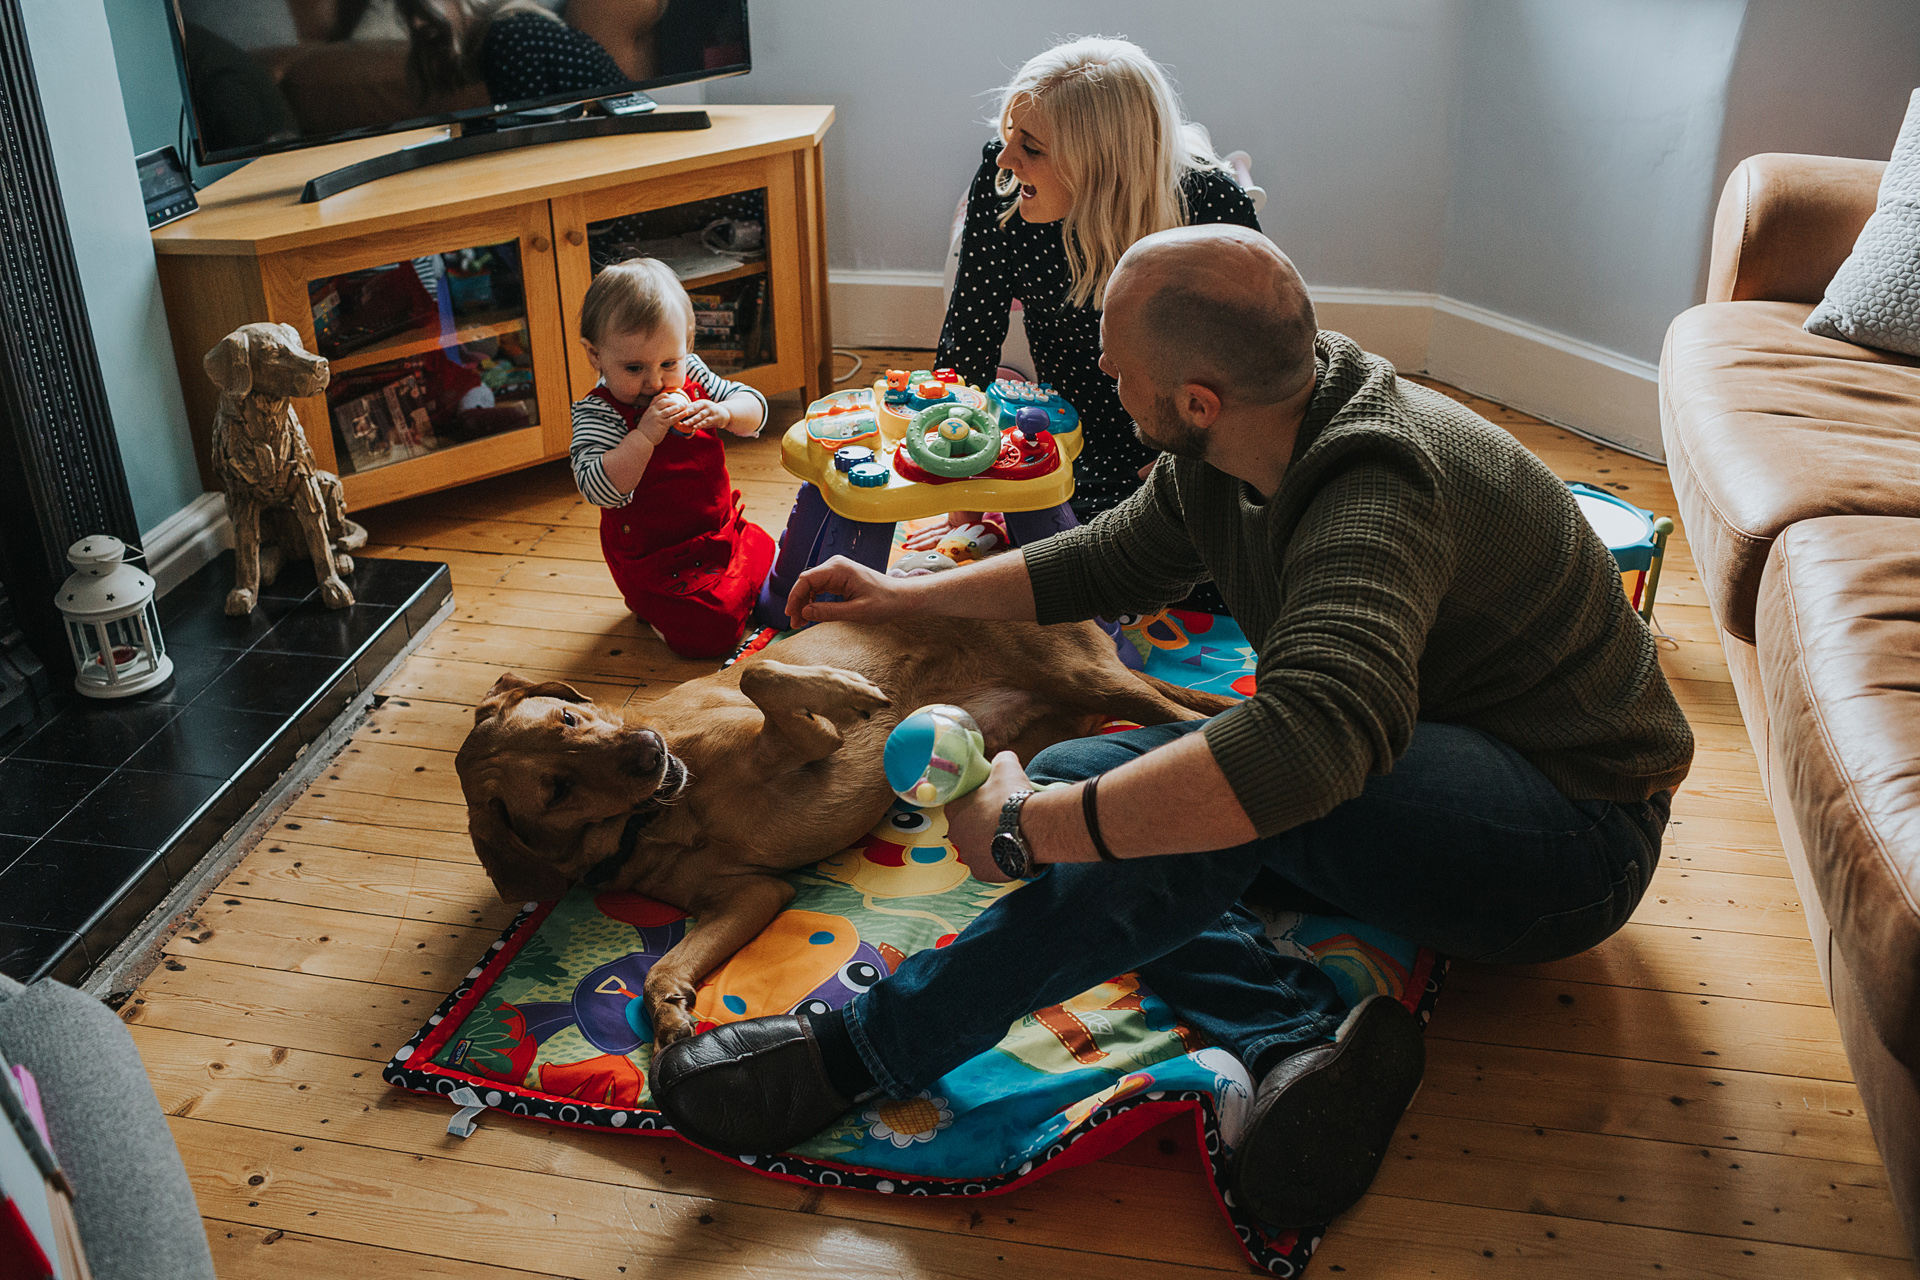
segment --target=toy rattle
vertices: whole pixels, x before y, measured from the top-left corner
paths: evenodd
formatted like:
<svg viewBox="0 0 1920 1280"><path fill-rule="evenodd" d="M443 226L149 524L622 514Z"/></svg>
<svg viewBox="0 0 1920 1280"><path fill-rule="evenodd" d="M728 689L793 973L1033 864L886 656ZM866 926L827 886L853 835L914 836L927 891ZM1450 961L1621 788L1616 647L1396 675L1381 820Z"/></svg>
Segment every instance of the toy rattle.
<svg viewBox="0 0 1920 1280"><path fill-rule="evenodd" d="M672 407L676 400L682 407L682 414L691 407L693 401L682 392L676 389L661 393L661 406L663 410ZM672 433L685 437L690 437L699 433L699 428L681 426L681 418L668 425Z"/></svg>
<svg viewBox="0 0 1920 1280"><path fill-rule="evenodd" d="M890 734L883 752L884 769L889 787L905 802L920 808L939 807L983 785L991 771L982 731L970 715L957 705L932 703L907 716Z"/></svg>

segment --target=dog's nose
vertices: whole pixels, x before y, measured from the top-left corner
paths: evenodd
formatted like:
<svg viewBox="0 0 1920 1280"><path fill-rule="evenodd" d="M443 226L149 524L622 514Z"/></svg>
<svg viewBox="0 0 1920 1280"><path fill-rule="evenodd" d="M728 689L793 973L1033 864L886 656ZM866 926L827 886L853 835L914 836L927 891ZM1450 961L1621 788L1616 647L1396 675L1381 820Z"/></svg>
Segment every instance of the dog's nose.
<svg viewBox="0 0 1920 1280"><path fill-rule="evenodd" d="M636 774L644 775L652 772L659 768L663 757L664 745L658 734L651 730L642 730L637 735L631 758L631 767Z"/></svg>

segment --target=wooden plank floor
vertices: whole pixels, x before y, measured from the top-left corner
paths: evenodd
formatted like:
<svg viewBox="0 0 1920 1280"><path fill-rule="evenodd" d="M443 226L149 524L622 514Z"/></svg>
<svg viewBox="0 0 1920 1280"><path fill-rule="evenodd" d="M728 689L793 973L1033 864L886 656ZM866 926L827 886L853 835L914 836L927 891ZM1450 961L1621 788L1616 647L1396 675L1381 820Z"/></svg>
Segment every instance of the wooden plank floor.
<svg viewBox="0 0 1920 1280"><path fill-rule="evenodd" d="M473 963L509 917L472 856L452 763L473 703L503 669L567 679L609 704L643 703L712 665L677 659L623 610L598 555L596 511L578 498L563 465L551 466L362 514L380 554L450 563L457 608L385 689L385 703L167 949L168 959L123 1008L192 1176L223 1277L865 1277L1098 1275L1105 1279L1247 1272L1181 1125L1168 1125L1109 1159L993 1200L914 1201L793 1186L748 1174L671 1140L569 1131L488 1115L470 1141L446 1137L447 1106L383 1085L378 1068ZM1666 666L1700 739L1654 887L1631 924L1601 947L1561 963L1509 970L1457 966L1429 1031L1430 1071L1370 1196L1335 1225L1312 1265L1319 1275L1539 1277L1913 1277L1885 1180L1838 1038L1690 554L1676 537L1661 590ZM1519 436L1563 477L1605 485L1646 508L1677 515L1665 472L1489 402L1459 397ZM752 519L778 531L794 492L772 432L728 449Z"/></svg>

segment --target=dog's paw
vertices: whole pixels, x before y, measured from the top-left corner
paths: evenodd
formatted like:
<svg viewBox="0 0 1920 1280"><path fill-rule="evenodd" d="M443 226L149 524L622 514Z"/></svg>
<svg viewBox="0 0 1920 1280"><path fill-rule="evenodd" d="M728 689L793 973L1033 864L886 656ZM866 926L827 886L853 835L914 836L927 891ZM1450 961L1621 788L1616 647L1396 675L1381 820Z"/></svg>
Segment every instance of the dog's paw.
<svg viewBox="0 0 1920 1280"><path fill-rule="evenodd" d="M244 616L251 613L256 603L256 593L252 590L241 588L234 588L229 592L224 605L224 613L229 616Z"/></svg>
<svg viewBox="0 0 1920 1280"><path fill-rule="evenodd" d="M334 564L336 573L341 576L350 576L354 571L355 565L351 556L344 553L334 553Z"/></svg>
<svg viewBox="0 0 1920 1280"><path fill-rule="evenodd" d="M654 1012L656 1054L674 1044L692 1037L696 1031L696 1024L693 1018L677 1004L663 1002Z"/></svg>
<svg viewBox="0 0 1920 1280"><path fill-rule="evenodd" d="M873 711L889 706L891 700L879 686L864 676L852 671L837 669L832 672L831 679L836 699L845 710L858 715L863 719L870 717Z"/></svg>
<svg viewBox="0 0 1920 1280"><path fill-rule="evenodd" d="M326 607L335 609L348 607L354 604L354 597L350 589L343 583L335 579L321 583L321 595Z"/></svg>

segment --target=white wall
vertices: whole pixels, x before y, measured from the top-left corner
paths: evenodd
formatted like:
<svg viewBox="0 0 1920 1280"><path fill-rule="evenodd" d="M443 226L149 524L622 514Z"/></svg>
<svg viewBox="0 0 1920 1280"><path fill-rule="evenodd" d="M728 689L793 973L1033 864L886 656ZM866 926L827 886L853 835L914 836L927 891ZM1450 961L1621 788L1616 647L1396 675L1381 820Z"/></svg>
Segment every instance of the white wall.
<svg viewBox="0 0 1920 1280"><path fill-rule="evenodd" d="M1713 203L1724 97L1745 4L1734 0L1473 0L1461 42L1463 92L1455 133L1442 294L1643 361L1657 361L1667 324L1693 301Z"/></svg>
<svg viewBox="0 0 1920 1280"><path fill-rule="evenodd" d="M1208 127L1219 150L1246 149L1270 198L1262 220L1310 280L1361 287L1432 290L1438 279L1447 188L1447 122L1454 89L1459 0L1210 0L1195 6L1133 0L980 0L964 6L929 0L752 0L753 73L707 86L711 102L827 102L838 114L826 145L830 261L835 268L891 272L941 270L956 201L977 167L995 100L991 94L1028 58L1068 35L1105 34L1132 37L1172 71L1192 118Z"/></svg>
<svg viewBox="0 0 1920 1280"><path fill-rule="evenodd" d="M1913 89L1920 86L1920 0L1748 0L1738 54L1729 80L1724 127L1715 175L1717 186L1741 159L1761 152L1792 152L1884 159L1890 154Z"/></svg>
<svg viewBox="0 0 1920 1280"><path fill-rule="evenodd" d="M86 304L140 529L149 532L198 498L201 491L133 161L134 153L102 0L23 0L22 7Z"/></svg>
<svg viewBox="0 0 1920 1280"><path fill-rule="evenodd" d="M1655 361L1671 317L1698 300L1719 184L1738 157L1763 148L1885 156L1920 70L1920 0L1218 0L1183 6L1127 0L980 0L964 12L927 0L753 0L754 74L707 87L710 102L819 101L837 105L826 169L836 332L843 342L930 345L941 317L939 282L953 206L976 162L993 89L1027 57L1066 35L1126 34L1172 70L1192 116L1209 127L1220 150L1248 149L1269 196L1262 223L1303 270L1326 322L1397 361L1644 453L1659 454Z"/></svg>

